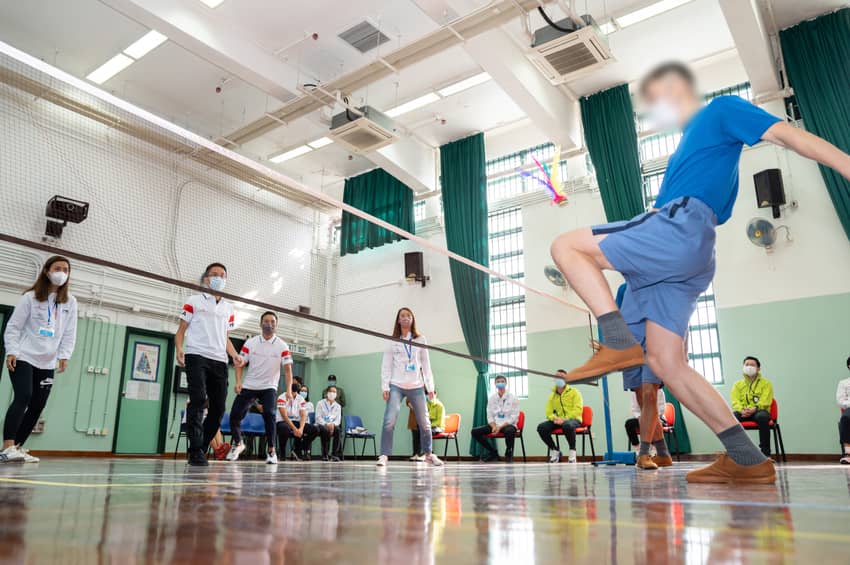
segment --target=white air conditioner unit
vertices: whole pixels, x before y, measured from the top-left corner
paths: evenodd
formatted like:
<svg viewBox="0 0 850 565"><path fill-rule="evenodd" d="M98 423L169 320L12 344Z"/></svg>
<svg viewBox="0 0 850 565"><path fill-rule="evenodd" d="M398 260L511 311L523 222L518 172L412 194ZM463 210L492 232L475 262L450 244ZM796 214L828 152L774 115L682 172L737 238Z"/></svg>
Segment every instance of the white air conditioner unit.
<svg viewBox="0 0 850 565"><path fill-rule="evenodd" d="M328 137L341 144L354 153L358 154L376 150L395 142L398 138L392 119L371 107L365 106L357 109L363 114L361 115L351 111L341 113L333 116L331 127Z"/></svg>
<svg viewBox="0 0 850 565"><path fill-rule="evenodd" d="M582 17L590 21L590 25L576 29L575 23L568 19L557 22L558 26L567 29L575 29L569 33L548 26L534 32L529 58L553 86L579 77L608 64L614 61L606 38L588 16Z"/></svg>

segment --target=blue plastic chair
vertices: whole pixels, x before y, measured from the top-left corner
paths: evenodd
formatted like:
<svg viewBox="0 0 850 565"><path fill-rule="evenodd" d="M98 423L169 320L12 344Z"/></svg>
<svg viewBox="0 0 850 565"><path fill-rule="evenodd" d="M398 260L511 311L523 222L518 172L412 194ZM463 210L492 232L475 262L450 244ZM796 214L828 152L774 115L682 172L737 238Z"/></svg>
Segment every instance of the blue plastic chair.
<svg viewBox="0 0 850 565"><path fill-rule="evenodd" d="M349 437L352 441L354 459L357 460L356 439L363 439L363 444L361 452L361 457L365 457L365 451L368 440L372 441L374 455L377 459L376 434L370 432L356 433L349 431L359 427L364 427L361 417L352 415L344 415L345 433L343 437L343 443L342 450L344 455L346 442Z"/></svg>

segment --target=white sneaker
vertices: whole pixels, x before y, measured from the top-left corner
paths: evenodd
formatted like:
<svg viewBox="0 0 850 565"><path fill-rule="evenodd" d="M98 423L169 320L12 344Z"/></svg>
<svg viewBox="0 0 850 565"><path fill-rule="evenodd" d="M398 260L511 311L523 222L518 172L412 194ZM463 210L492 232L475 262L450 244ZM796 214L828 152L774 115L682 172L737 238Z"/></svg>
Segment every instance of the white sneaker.
<svg viewBox="0 0 850 565"><path fill-rule="evenodd" d="M226 460L229 461L236 461L241 453L246 449L244 442L232 446L231 450L227 453Z"/></svg>
<svg viewBox="0 0 850 565"><path fill-rule="evenodd" d="M576 452L575 450L569 450L568 455L568 463L577 463L577 459Z"/></svg>
<svg viewBox="0 0 850 565"><path fill-rule="evenodd" d="M562 455L560 451L558 450L549 450L549 463L559 463Z"/></svg>
<svg viewBox="0 0 850 565"><path fill-rule="evenodd" d="M384 455L380 455L378 459L376 465L378 467L384 467L386 466L388 461L388 457Z"/></svg>
<svg viewBox="0 0 850 565"><path fill-rule="evenodd" d="M19 446L18 450L23 456L24 463L39 463L40 459L30 454L28 450Z"/></svg>
<svg viewBox="0 0 850 565"><path fill-rule="evenodd" d="M277 465L278 463L278 459L276 453L268 453L266 459L266 463L270 465Z"/></svg>
<svg viewBox="0 0 850 565"><path fill-rule="evenodd" d="M427 462L436 467L439 467L444 465L443 461L439 459L438 455L432 453L424 457L423 461Z"/></svg>
<svg viewBox="0 0 850 565"><path fill-rule="evenodd" d="M415 455L409 458L410 463L411 462L425 462L427 457L423 454L418 454L420 455Z"/></svg>
<svg viewBox="0 0 850 565"><path fill-rule="evenodd" d="M24 454L14 445L3 450L0 454L0 462L6 463L7 462L24 462L25 458Z"/></svg>

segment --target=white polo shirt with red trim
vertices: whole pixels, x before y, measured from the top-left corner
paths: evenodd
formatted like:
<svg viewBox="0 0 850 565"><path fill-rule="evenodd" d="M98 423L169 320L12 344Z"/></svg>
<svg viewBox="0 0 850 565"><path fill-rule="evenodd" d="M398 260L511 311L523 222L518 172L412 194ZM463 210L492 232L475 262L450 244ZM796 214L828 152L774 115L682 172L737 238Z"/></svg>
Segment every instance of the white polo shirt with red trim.
<svg viewBox="0 0 850 565"><path fill-rule="evenodd" d="M300 422L300 413L302 409L306 411L307 403L300 396L296 396L296 398L289 398L286 393L279 395L277 401L276 422L280 422L284 420L280 412L281 408L285 411L291 420Z"/></svg>
<svg viewBox="0 0 850 565"><path fill-rule="evenodd" d="M247 363L247 371L242 384L243 389L254 390L266 390L270 389L277 390L280 376L280 367L292 364L293 360L287 343L275 335L267 341L261 334L247 340L243 346L240 354Z"/></svg>
<svg viewBox="0 0 850 565"><path fill-rule="evenodd" d="M234 308L232 304L223 299L216 301L214 296L205 293L191 296L186 300L180 318L188 323L184 344L184 353L202 356L211 360L228 362L227 346L228 332L234 328L235 322Z"/></svg>

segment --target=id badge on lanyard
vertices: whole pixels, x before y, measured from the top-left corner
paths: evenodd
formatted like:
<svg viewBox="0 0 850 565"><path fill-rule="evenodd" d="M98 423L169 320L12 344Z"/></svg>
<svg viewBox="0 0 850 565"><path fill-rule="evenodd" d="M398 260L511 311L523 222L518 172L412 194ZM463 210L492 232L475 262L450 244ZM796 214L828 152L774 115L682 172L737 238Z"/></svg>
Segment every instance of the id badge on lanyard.
<svg viewBox="0 0 850 565"><path fill-rule="evenodd" d="M42 337L46 337L50 338L55 336L55 322L53 312L58 312L58 306L55 301L52 309L48 300L47 307L47 324L38 328L38 335Z"/></svg>
<svg viewBox="0 0 850 565"><path fill-rule="evenodd" d="M403 343L403 345L407 358L408 362L405 367L405 371L412 372L416 372L416 365L413 361L412 356L413 351L412 342L412 336L409 344Z"/></svg>

